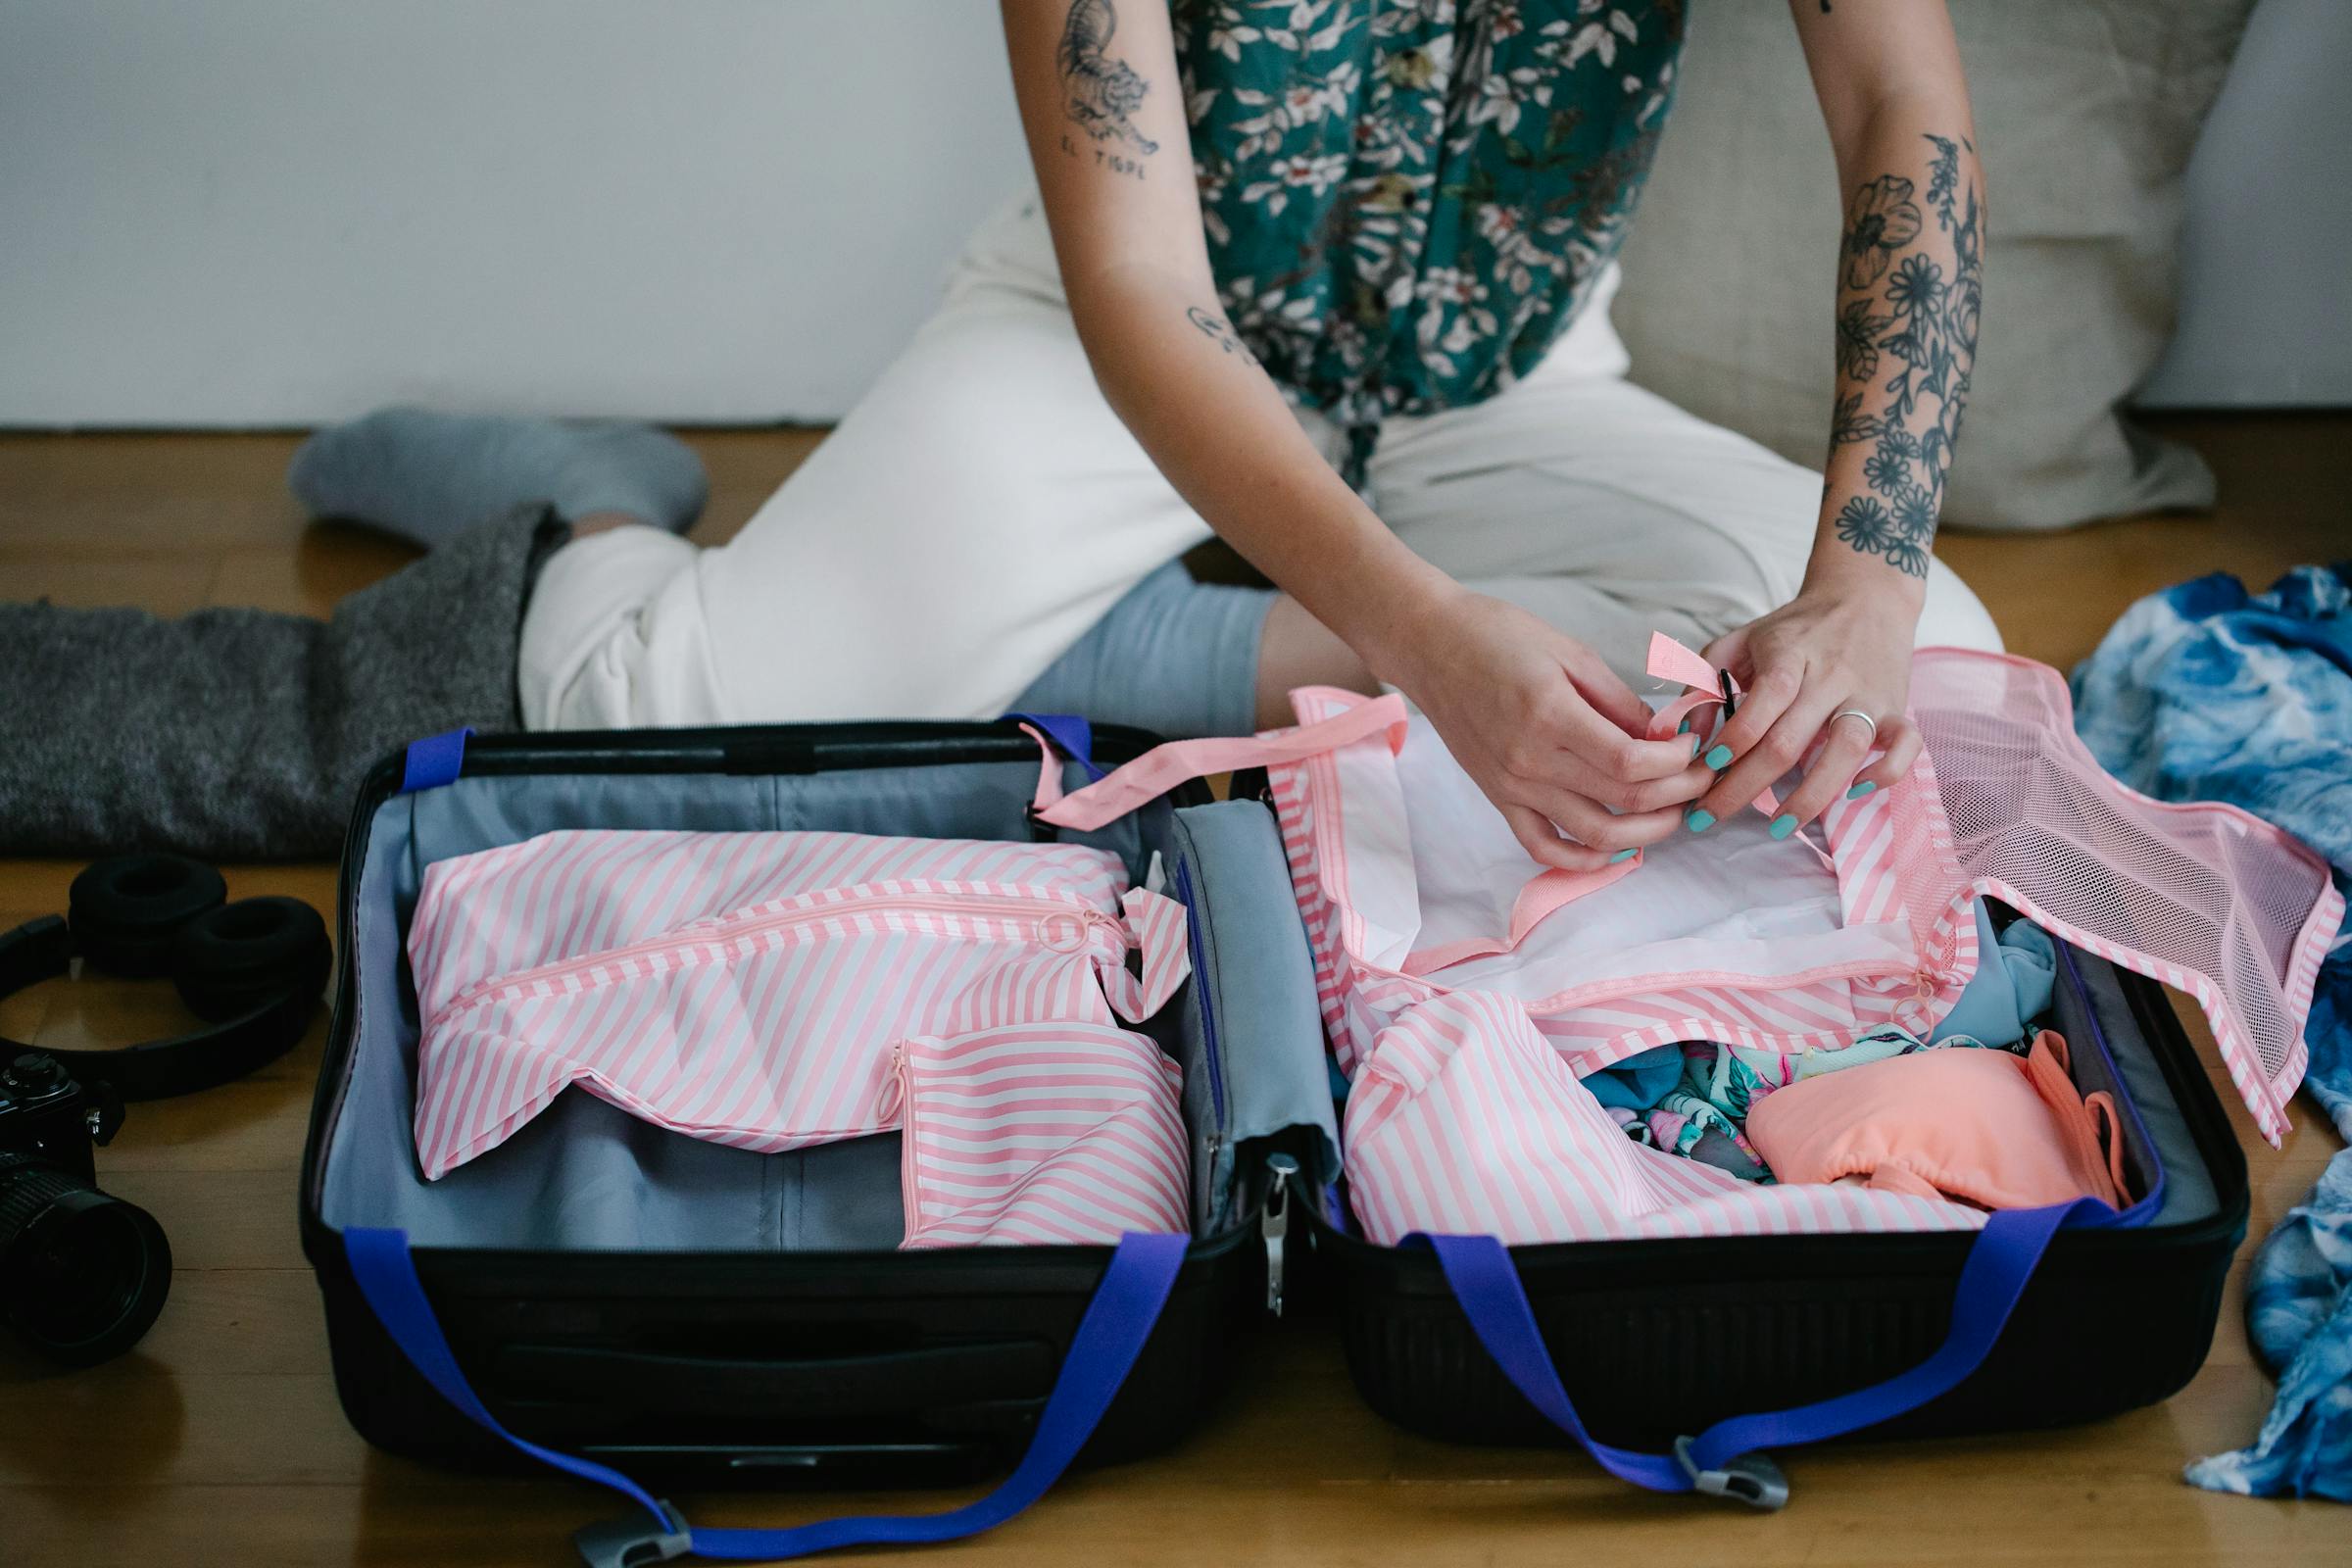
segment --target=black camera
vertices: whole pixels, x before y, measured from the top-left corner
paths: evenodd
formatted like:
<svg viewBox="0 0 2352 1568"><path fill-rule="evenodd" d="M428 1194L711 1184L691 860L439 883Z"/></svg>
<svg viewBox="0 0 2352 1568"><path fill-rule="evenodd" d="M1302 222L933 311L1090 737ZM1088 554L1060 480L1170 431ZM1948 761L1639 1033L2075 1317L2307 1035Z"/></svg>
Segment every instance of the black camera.
<svg viewBox="0 0 2352 1568"><path fill-rule="evenodd" d="M163 1230L146 1210L97 1189L92 1147L110 1142L122 1119L122 1102L109 1088L86 1089L47 1053L24 1052L0 1069L0 1319L44 1356L71 1365L89 1365L124 1351L153 1325L169 1291L172 1255Z"/></svg>

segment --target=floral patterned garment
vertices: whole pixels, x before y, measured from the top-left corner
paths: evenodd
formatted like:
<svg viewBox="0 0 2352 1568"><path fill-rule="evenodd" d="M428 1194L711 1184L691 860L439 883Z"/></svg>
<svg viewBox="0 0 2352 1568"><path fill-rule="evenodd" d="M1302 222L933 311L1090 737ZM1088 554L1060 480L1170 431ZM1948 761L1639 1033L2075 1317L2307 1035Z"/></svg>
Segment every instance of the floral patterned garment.
<svg viewBox="0 0 2352 1568"><path fill-rule="evenodd" d="M1277 381L1349 429L1356 476L1386 415L1427 413L1485 400L1532 368L1571 322L1586 287L1615 253L1644 180L1670 102L1683 30L1683 0L1173 0L1172 9L1207 240L1224 306L1236 328Z"/></svg>

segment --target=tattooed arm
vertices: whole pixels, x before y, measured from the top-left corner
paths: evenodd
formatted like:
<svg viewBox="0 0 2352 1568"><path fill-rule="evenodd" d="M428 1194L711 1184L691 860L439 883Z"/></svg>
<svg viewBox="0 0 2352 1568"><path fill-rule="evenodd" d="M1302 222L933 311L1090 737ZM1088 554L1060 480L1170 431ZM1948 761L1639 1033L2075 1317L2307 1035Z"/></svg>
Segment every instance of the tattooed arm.
<svg viewBox="0 0 2352 1568"><path fill-rule="evenodd" d="M1014 83L1073 320L1103 395L1166 477L1212 528L1295 600L1268 617L1267 647L1278 630L1316 642L1328 627L1364 667L1411 693L1539 862L1573 870L1605 864L1615 853L1681 832L1680 806L1707 783L1684 745L1634 738L1647 710L1591 652L1510 605L1468 592L1412 553L1327 465L1221 312L1209 266L1165 0L1002 0ZM1260 679L1260 722L1280 722L1283 662ZM1297 606L1321 624L1298 633Z"/></svg>
<svg viewBox="0 0 2352 1568"><path fill-rule="evenodd" d="M1072 317L1098 382L1112 407L1165 475L1218 534L1333 630L1356 646L1446 581L1400 544L1323 460L1221 311L1209 265L1166 0L1002 0L1015 90Z"/></svg>
<svg viewBox="0 0 2352 1568"><path fill-rule="evenodd" d="M1845 792L1892 785L1907 771L1920 744L1905 711L1911 655L1942 496L1973 370L1981 300L1984 204L1964 77L1942 0L1860 0L1832 7L1790 0L1836 154L1846 215L1837 253L1836 373L1823 502L1808 572L1795 601L1714 644L1708 656L1738 672L1752 690L1722 738L1740 758L1700 805L1721 818L1748 804L1821 741L1821 749L1784 808L1801 824ZM1871 726L1836 716L1851 710L1874 719Z"/></svg>

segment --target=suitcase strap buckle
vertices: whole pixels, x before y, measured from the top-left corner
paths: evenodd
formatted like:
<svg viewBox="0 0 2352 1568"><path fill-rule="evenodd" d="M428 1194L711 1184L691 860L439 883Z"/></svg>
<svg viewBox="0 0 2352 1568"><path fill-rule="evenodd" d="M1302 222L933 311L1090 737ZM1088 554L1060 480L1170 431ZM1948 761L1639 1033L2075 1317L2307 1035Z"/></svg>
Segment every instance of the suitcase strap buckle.
<svg viewBox="0 0 2352 1568"><path fill-rule="evenodd" d="M586 1568L642 1568L680 1557L691 1551L691 1532L679 1511L665 1499L660 1499L661 1523L668 1525L667 1531L660 1528L641 1511L623 1518L585 1526L574 1533L573 1542Z"/></svg>
<svg viewBox="0 0 2352 1568"><path fill-rule="evenodd" d="M1672 1454L1696 1493L1707 1495L1733 1498L1762 1510L1777 1510L1788 1502L1789 1489L1786 1477L1769 1455L1757 1451L1736 1456L1717 1469L1700 1470L1689 1452L1694 1438L1687 1436L1675 1439Z"/></svg>

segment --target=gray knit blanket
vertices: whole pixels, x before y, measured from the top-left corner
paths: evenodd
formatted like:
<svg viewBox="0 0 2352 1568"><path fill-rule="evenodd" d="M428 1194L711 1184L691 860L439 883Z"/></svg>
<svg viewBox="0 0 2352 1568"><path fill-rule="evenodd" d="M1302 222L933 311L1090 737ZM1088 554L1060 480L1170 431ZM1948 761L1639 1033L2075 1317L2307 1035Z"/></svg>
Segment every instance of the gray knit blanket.
<svg viewBox="0 0 2352 1568"><path fill-rule="evenodd" d="M473 528L390 577L345 599L327 621L246 609L210 609L170 620L133 609L77 610L40 604L0 604L0 855L87 857L157 848L222 859L320 858L338 855L361 778L380 756L412 739L467 724L486 732L519 729L514 668L522 612L539 562L567 532L554 514L536 506Z"/></svg>

